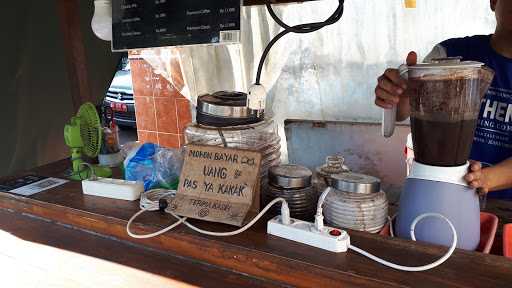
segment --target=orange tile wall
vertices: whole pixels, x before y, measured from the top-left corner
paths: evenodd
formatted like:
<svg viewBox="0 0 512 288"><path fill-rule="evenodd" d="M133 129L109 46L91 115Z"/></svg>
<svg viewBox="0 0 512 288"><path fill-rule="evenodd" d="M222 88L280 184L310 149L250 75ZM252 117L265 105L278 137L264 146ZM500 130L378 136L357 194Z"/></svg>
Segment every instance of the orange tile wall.
<svg viewBox="0 0 512 288"><path fill-rule="evenodd" d="M174 148L178 148L185 144L184 135L184 130L188 124L192 121L190 102L178 92L178 90L166 79L159 75L155 74L150 64L143 59L130 54L130 61L133 84L137 124L138 136L139 141L146 143L155 143L165 147Z"/></svg>

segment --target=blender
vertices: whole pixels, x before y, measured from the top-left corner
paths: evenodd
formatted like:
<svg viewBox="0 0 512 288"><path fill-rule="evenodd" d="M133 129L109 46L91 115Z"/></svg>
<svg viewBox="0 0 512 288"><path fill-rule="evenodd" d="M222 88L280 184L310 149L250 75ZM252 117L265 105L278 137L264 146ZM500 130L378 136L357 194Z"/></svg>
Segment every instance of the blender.
<svg viewBox="0 0 512 288"><path fill-rule="evenodd" d="M475 250L480 242L479 198L475 190L468 186L464 178L468 171L470 165L468 161L483 97L491 84L494 75L493 71L485 67L483 63L450 58L412 66L402 66L400 70L403 77L408 78L408 88L406 92L410 100L412 137L415 155L415 159L401 195L395 230L395 234L402 238L410 238L411 225L417 217L425 213L437 213L445 216L453 223L457 231L458 241L457 247L466 250ZM415 232L417 240L434 244L449 246L452 242L452 234L449 226L443 220L430 218L422 221L416 227ZM395 110L391 109L384 114L383 131L393 128Z"/></svg>

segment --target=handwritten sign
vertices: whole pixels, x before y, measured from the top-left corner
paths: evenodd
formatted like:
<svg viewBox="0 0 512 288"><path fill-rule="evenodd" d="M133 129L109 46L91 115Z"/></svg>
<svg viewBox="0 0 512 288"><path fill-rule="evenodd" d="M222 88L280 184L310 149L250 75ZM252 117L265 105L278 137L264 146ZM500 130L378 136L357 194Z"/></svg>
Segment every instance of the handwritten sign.
<svg viewBox="0 0 512 288"><path fill-rule="evenodd" d="M261 157L260 152L208 146L188 145L184 165L180 178L180 183L177 194L170 204L168 209L179 215L188 217L240 226L243 224L248 213L254 205L259 205L259 189Z"/></svg>

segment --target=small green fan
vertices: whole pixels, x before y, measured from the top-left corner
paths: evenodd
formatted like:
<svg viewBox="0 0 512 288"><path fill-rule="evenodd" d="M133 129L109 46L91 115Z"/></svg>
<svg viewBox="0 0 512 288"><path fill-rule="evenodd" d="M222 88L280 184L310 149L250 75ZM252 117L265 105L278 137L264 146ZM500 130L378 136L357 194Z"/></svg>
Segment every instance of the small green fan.
<svg viewBox="0 0 512 288"><path fill-rule="evenodd" d="M64 132L65 144L71 148L71 157L73 174L69 177L73 180L81 180L88 179L93 175L108 178L112 176L111 168L94 165L90 165L82 160L82 154L92 158L97 157L100 151L102 140L102 127L99 116L95 107L92 103L86 103L81 106L77 115L71 119L70 123L65 126Z"/></svg>

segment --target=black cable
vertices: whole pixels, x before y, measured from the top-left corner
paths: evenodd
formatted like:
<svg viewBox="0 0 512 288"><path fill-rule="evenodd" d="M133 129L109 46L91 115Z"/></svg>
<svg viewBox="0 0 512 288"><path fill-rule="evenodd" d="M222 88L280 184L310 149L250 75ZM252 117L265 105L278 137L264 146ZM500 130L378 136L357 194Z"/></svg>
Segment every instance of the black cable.
<svg viewBox="0 0 512 288"><path fill-rule="evenodd" d="M344 10L344 4L345 0L338 0L339 4L337 8L334 12L329 18L322 22L315 22L297 25L295 26L290 26L283 22L277 15L273 9L270 0L267 0L266 6L269 13L275 22L284 29L284 30L277 34L269 43L265 49L260 60L258 67L255 85L261 85L260 81L264 63L271 49L281 38L290 33L295 33L300 34L311 33L319 30L325 27L336 23L342 18Z"/></svg>

